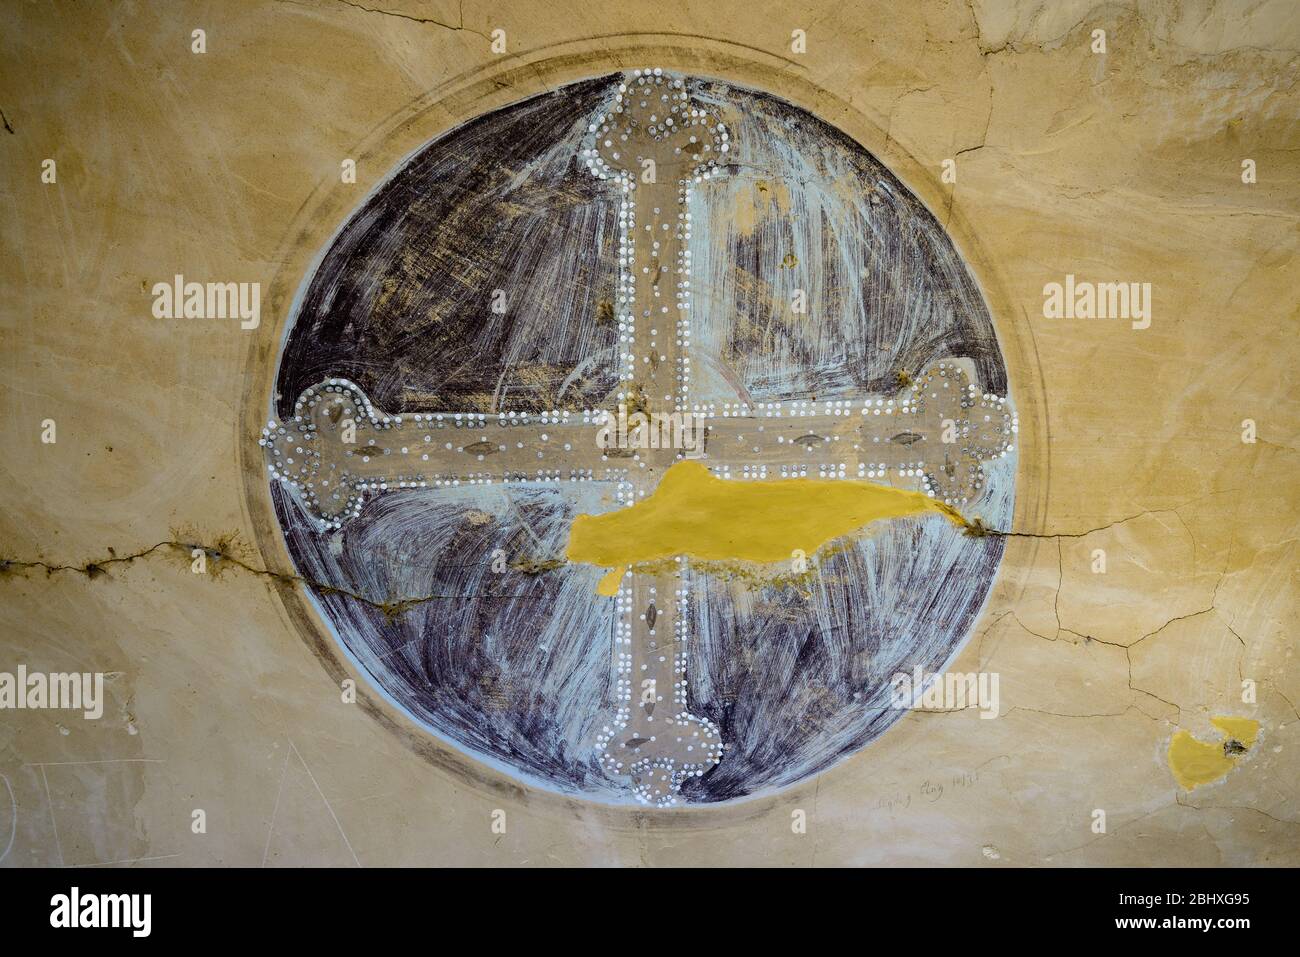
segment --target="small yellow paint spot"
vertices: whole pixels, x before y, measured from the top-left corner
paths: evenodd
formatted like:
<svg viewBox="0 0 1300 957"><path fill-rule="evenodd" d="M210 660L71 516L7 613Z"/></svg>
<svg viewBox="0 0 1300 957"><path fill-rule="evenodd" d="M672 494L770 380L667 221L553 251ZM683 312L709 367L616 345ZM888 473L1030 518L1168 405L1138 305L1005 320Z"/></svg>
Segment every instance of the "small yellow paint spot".
<svg viewBox="0 0 1300 957"><path fill-rule="evenodd" d="M1168 763L1175 778L1184 789L1191 790L1200 785L1211 783L1224 777L1235 767L1235 756L1232 752L1230 742L1234 742L1244 749L1252 748L1257 738L1260 725L1258 721L1247 718L1218 716L1211 719L1211 723L1223 734L1225 740L1212 743L1201 742L1185 730L1178 731L1171 739L1168 750Z"/></svg>
<svg viewBox="0 0 1300 957"><path fill-rule="evenodd" d="M1211 723L1228 738L1236 741L1248 749L1253 746L1258 735L1260 724L1257 720L1247 718L1218 716L1211 719Z"/></svg>
<svg viewBox="0 0 1300 957"><path fill-rule="evenodd" d="M627 566L684 555L708 561L745 561L765 563L790 561L797 549L810 556L829 541L856 532L873 521L938 512L960 528L968 525L955 509L924 494L861 481L816 479L790 479L766 481L733 481L715 478L701 462L681 461L670 467L653 493L631 507L596 515L578 515L572 524L566 554L568 560L615 568L619 575ZM615 594L606 590L615 579L612 572L601 580L601 594Z"/></svg>
<svg viewBox="0 0 1300 957"><path fill-rule="evenodd" d="M616 596L622 579L626 572L626 567L618 567L604 575L600 580L597 587L597 593L602 596L609 597Z"/></svg>

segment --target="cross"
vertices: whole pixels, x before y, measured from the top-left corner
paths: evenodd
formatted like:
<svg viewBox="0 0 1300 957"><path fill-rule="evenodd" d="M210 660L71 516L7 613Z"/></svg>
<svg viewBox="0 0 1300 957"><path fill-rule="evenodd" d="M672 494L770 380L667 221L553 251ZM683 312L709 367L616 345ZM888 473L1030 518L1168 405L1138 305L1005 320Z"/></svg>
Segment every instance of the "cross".
<svg viewBox="0 0 1300 957"><path fill-rule="evenodd" d="M693 102L682 81L655 69L627 74L608 112L591 120L579 155L594 176L615 182L621 190L617 311L620 339L618 402L647 412L692 412L705 416L703 448L691 453L721 478L760 480L800 477L871 480L915 487L959 508L979 493L985 479L982 463L1010 452L1017 422L1006 399L974 389L968 359L947 359L928 366L895 395L848 399L689 404L691 303L690 275L691 193L699 183L721 173L730 147L728 131L711 111ZM321 529L337 529L359 514L366 497L389 490L485 484L616 483L620 504L628 507L653 492L662 473L687 452L669 447L630 450L599 448L595 437L611 411L594 409L514 413L428 412L395 415L375 407L357 385L332 377L304 390L286 422L270 421L261 434L271 476L287 484ZM683 578L686 558L677 557L677 574L630 569L618 586L615 604L616 712L597 739L603 765L614 775L628 779L636 799L655 808L673 805L688 777L703 775L721 759L724 745L714 722L689 713L686 667L690 597Z"/></svg>

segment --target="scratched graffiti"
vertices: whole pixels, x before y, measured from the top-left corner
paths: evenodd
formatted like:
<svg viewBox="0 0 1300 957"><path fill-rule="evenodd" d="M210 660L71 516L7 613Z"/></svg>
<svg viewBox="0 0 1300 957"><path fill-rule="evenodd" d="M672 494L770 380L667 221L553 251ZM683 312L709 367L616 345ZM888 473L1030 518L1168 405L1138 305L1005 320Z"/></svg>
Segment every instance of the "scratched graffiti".
<svg viewBox="0 0 1300 957"><path fill-rule="evenodd" d="M614 570L565 560L573 519L642 503L687 455L727 481L850 480L921 492L1000 528L1009 522L1014 492L1014 415L990 314L966 266L932 214L861 145L784 100L720 81L647 70L587 80L481 116L428 143L369 196L336 234L295 299L263 441L285 542L337 641L380 693L434 735L516 778L594 800L662 805L730 800L790 785L858 751L905 713L890 706L892 674L941 670L961 647L987 595L1003 551L999 537L967 538L939 514L908 514L839 540L797 573L684 559ZM600 430L627 413L695 416L705 429L700 445L598 442ZM763 514L767 529L799 516Z"/></svg>

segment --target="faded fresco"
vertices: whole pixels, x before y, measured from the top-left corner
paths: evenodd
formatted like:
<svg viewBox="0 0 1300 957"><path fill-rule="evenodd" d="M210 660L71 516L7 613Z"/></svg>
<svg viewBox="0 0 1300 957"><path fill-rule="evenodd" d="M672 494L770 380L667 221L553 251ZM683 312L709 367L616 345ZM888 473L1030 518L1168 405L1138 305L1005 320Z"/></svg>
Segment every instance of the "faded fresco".
<svg viewBox="0 0 1300 957"><path fill-rule="evenodd" d="M935 514L840 530L834 550L809 555L794 536L806 504L746 514L747 524L775 523L779 562L638 572L618 594L596 595L601 569L564 560L574 516L631 506L685 450L612 457L596 443L604 412L637 395L640 409L701 413L699 462L734 481L863 480L928 492L1001 529L1013 514L1014 416L1001 400L1007 377L987 308L972 278L934 217L867 151L834 128L778 98L717 81L640 70L578 83L475 119L425 146L352 214L303 288L279 366L274 412L291 423L285 439L267 442L276 482L277 513L296 564L347 652L397 705L436 734L533 782L603 800L718 802L793 783L856 751L905 713L892 705L894 675L938 672L964 642L998 568L1003 541L970 536ZM323 405L300 415L309 404L339 395L333 418L363 421L351 462ZM658 739L670 708L680 712L688 748L668 749ZM376 605L436 594L396 618ZM781 583L754 579L795 570L800 556L818 566ZM301 462L331 443L310 476ZM986 437L982 428L988 406L998 418ZM961 396L944 409L935 390ZM392 429L378 409L407 421ZM657 767L669 781L646 785Z"/></svg>
<svg viewBox="0 0 1300 957"><path fill-rule="evenodd" d="M0 347L6 449L0 517L0 866L756 865L1265 867L1300 863L1300 667L1293 639L1300 543L1295 325L1300 213L1300 9L1287 0L885 2L532 4L429 0L0 5Z"/></svg>

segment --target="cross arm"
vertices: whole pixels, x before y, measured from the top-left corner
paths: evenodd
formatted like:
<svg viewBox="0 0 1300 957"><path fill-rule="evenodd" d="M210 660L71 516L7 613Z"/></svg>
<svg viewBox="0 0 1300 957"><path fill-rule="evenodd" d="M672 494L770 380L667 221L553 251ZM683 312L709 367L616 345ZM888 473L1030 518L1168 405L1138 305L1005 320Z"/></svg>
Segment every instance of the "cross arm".
<svg viewBox="0 0 1300 957"><path fill-rule="evenodd" d="M311 515L324 525L336 528L359 513L367 492L494 481L540 481L614 479L621 470L618 462L603 463L593 440L604 412L484 413L440 413L390 414L375 406L359 387L345 379L330 378L305 390L295 404L293 416L266 424L260 439L271 475L292 487Z"/></svg>
<svg viewBox="0 0 1300 957"><path fill-rule="evenodd" d="M978 392L960 360L943 360L928 367L895 396L864 399L761 404L714 412L707 423L703 460L713 471L740 477L777 478L800 476L914 480L944 502L957 506L971 500L985 484L983 463L1011 452L1018 425L1014 411L1006 398Z"/></svg>

